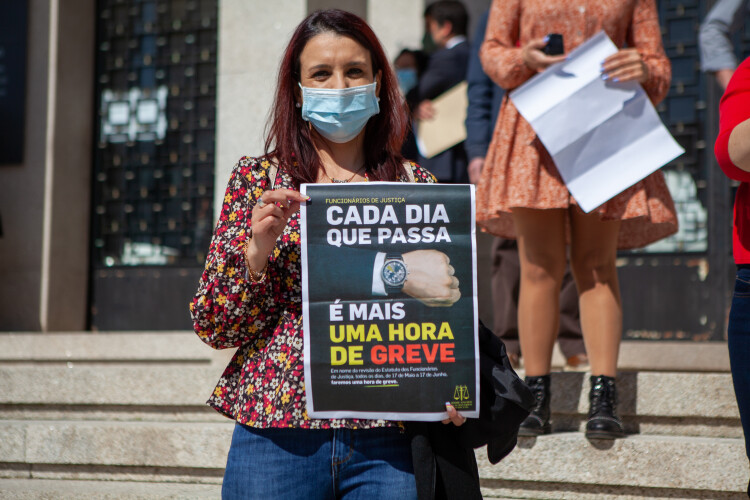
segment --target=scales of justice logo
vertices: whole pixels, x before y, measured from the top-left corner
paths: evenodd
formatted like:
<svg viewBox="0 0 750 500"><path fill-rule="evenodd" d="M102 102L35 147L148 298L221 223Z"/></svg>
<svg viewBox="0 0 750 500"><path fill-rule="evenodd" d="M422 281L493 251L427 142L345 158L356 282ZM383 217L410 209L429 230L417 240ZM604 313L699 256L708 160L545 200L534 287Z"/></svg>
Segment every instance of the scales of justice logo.
<svg viewBox="0 0 750 500"><path fill-rule="evenodd" d="M457 385L455 387L453 397L454 401L461 401L461 402L469 400L470 397L468 385Z"/></svg>

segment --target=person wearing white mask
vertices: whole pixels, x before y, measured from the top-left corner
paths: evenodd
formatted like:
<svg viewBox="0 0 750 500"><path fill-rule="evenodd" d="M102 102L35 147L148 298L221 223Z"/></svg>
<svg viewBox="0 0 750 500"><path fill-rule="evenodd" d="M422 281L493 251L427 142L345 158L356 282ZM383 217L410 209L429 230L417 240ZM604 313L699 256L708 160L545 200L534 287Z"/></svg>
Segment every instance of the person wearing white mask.
<svg viewBox="0 0 750 500"><path fill-rule="evenodd" d="M296 28L282 58L263 157L242 157L233 169L199 286L190 307L196 334L214 348L238 348L207 404L236 422L222 488L222 498L325 499L417 499L410 440L397 421L311 418L307 415L304 385L299 206L309 199L298 192L301 183L341 183L369 181L436 182L427 170L404 160L399 152L409 123L396 78L374 33L362 19L348 12L334 9L312 13ZM458 299L452 269L441 253L432 249L431 259L402 257L409 272L403 291L431 306L448 306ZM463 425L466 419L447 404L445 428ZM480 498L478 477L470 495L463 498ZM470 464L477 470L472 450Z"/></svg>
<svg viewBox="0 0 750 500"><path fill-rule="evenodd" d="M408 49L403 49L394 60L394 66L399 86L403 95L407 96L411 90L415 88L418 84L420 75L424 67L420 68L420 57L424 58L425 56L420 56L420 52Z"/></svg>
<svg viewBox="0 0 750 500"><path fill-rule="evenodd" d="M424 52L420 50L414 50L404 48L395 58L393 64L398 81L399 87L408 107L411 117L418 104L419 80L426 67L429 56ZM419 154L413 127L409 127L408 131L401 150L403 156L408 159L417 159Z"/></svg>

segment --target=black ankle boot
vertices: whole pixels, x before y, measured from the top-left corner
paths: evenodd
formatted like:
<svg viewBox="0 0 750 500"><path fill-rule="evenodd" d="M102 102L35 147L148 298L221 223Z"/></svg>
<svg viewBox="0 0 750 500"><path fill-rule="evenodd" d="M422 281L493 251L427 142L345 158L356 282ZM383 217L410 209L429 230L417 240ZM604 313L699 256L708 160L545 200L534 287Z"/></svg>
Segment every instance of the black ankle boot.
<svg viewBox="0 0 750 500"><path fill-rule="evenodd" d="M590 406L586 428L586 437L596 439L614 439L624 436L624 428L616 412L617 398L615 380L613 377L600 375L590 377L591 388L589 396Z"/></svg>
<svg viewBox="0 0 750 500"><path fill-rule="evenodd" d="M549 422L550 416L550 375L543 375L545 376L525 377L525 382L529 387L534 395L535 399L535 404L531 412L528 416L521 424L518 432L519 436L536 436L551 433L551 427Z"/></svg>

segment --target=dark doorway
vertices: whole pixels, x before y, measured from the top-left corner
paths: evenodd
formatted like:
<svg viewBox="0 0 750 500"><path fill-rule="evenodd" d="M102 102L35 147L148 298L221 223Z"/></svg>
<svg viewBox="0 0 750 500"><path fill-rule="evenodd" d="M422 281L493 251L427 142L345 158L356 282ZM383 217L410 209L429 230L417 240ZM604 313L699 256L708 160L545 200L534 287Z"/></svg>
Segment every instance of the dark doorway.
<svg viewBox="0 0 750 500"><path fill-rule="evenodd" d="M665 167L664 171L679 214L680 230L678 234L637 252L620 252L619 267L625 317L624 338L643 340L725 340L726 324L735 267L731 255L731 231L734 187L716 165L713 149L717 129L719 89L710 76L701 72L698 42L699 25L714 2L703 0L658 0L658 5L665 49L672 63L672 83L668 96L658 107L661 117L686 153ZM739 58L747 55L749 28L735 36Z"/></svg>
<svg viewBox="0 0 750 500"><path fill-rule="evenodd" d="M91 269L91 329L99 330L190 329L188 306L202 269L211 234L214 175L218 0L100 0L97 5L96 96L97 120L94 156Z"/></svg>

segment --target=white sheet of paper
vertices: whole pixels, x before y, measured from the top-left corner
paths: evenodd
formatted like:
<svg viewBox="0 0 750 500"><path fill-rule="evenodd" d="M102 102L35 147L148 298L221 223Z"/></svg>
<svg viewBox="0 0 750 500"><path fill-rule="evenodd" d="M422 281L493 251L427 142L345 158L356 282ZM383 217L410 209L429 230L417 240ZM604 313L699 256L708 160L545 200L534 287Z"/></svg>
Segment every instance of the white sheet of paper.
<svg viewBox="0 0 750 500"><path fill-rule="evenodd" d="M601 61L618 50L603 30L572 51L566 61L554 65L511 92L510 97L521 115L529 122L552 157L568 189L584 211L589 212L644 178L684 152L662 123L643 88L636 82L619 83L601 79Z"/></svg>

